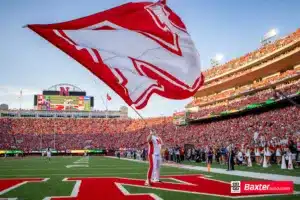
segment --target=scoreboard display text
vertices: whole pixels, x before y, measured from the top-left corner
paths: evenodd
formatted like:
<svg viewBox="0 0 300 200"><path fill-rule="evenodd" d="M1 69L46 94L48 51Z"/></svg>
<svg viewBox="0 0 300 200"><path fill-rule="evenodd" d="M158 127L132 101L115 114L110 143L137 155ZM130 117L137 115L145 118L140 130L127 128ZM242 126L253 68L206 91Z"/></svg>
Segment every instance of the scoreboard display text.
<svg viewBox="0 0 300 200"><path fill-rule="evenodd" d="M37 95L37 109L40 110L54 110L61 111L65 110L70 111L91 111L91 97L87 96L70 96L50 95Z"/></svg>
<svg viewBox="0 0 300 200"><path fill-rule="evenodd" d="M176 125L180 126L181 125L187 125L187 119L186 121L187 115L187 113L185 112L176 112L178 113L174 113L173 116L173 124Z"/></svg>

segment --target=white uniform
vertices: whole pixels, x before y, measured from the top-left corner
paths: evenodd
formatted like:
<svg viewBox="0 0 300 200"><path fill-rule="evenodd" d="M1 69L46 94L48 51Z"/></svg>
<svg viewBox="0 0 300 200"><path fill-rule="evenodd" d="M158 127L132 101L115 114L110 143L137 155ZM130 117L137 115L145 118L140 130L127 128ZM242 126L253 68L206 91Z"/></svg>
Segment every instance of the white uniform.
<svg viewBox="0 0 300 200"><path fill-rule="evenodd" d="M280 157L281 155L281 151L279 147L276 149L276 156Z"/></svg>
<svg viewBox="0 0 300 200"><path fill-rule="evenodd" d="M255 155L256 157L260 157L261 155L260 156L260 151L257 147L255 150Z"/></svg>
<svg viewBox="0 0 300 200"><path fill-rule="evenodd" d="M270 153L269 147L266 147L264 150L264 155L267 156L271 156L271 151Z"/></svg>
<svg viewBox="0 0 300 200"><path fill-rule="evenodd" d="M47 150L47 157L50 158L51 156L51 151Z"/></svg>
<svg viewBox="0 0 300 200"><path fill-rule="evenodd" d="M156 136L152 136L151 140L149 143L148 155L149 161L149 168L148 172L147 177L148 180L159 181L160 175L160 167L162 159L161 158L161 150L162 142L161 138L160 138Z"/></svg>

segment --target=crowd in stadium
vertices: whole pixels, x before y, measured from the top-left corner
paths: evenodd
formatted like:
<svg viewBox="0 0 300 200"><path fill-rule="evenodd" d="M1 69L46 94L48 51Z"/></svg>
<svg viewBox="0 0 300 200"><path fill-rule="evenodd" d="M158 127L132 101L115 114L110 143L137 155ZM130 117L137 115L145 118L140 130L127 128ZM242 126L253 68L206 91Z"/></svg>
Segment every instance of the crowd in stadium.
<svg viewBox="0 0 300 200"><path fill-rule="evenodd" d="M267 89L259 91L259 92L252 94L245 95L235 98L231 100L226 100L220 101L216 103L201 107L200 106L200 111L191 113L191 118L199 118L204 117L210 114L217 114L223 111L230 110L240 109L247 105L248 105L252 103L260 103L265 101L269 99L278 99L283 98L282 95L270 88L267 88ZM275 89L281 92L285 95L290 95L295 94L300 91L300 79L296 80L295 80L277 85Z"/></svg>
<svg viewBox="0 0 300 200"><path fill-rule="evenodd" d="M120 119L82 119L70 118L72 119L64 118L0 118L0 132L1 136L0 149L9 149L13 146L17 146L18 148L32 150L37 150L41 148L41 142L42 140L42 147L53 146L55 134L56 148L59 149L72 149L77 148L81 149L86 146L101 147L108 147L106 148L116 147L114 140L115 136L121 137L124 135L123 139L119 141L126 145L126 141L132 142L132 138L127 138L127 134L135 134L134 137L137 137L137 131L141 131L145 128L145 124L142 120ZM146 121L149 125L153 126L162 125L173 120L170 118L151 118ZM123 147L119 143L119 147ZM86 141L92 141L89 143Z"/></svg>
<svg viewBox="0 0 300 200"><path fill-rule="evenodd" d="M266 87L268 85L279 83L280 83L280 81L295 77L298 77L300 74L300 70L292 69L293 70L288 70L282 73L277 73L272 76L271 76L259 81L254 81L252 84L248 84L235 89L229 90L215 94L214 94L207 96L202 97L198 99L195 99L192 104L195 106L200 106L204 104L210 103L221 99L225 99L229 97L233 97L251 91Z"/></svg>
<svg viewBox="0 0 300 200"><path fill-rule="evenodd" d="M272 53L275 51L296 41L299 40L300 36L300 29L298 29L293 33L284 38L277 40L273 43L263 46L260 48L243 56L236 59L233 59L226 63L220 66L207 70L204 74L207 80L211 79L217 76L224 74L224 73L238 68L246 64L262 58L262 57Z"/></svg>
<svg viewBox="0 0 300 200"><path fill-rule="evenodd" d="M50 146L63 150L68 149L101 148L115 149L122 148L139 148L144 147L144 142L149 130L141 120L115 119L54 119L32 118L0 118L0 130L1 136L0 149L10 149L13 147L27 151L36 150ZM253 136L254 132L258 132L264 137L267 144L271 145L272 138L276 138L282 140L288 137L296 142L300 129L300 123L295 123L300 121L299 108L292 106L281 109L266 112L256 115L249 115L220 121L180 127L174 126L171 118L152 118L147 123L160 134L166 146L170 147L179 144L193 144L198 148L211 147L215 149L232 142L237 146L244 144L249 144L253 149Z"/></svg>

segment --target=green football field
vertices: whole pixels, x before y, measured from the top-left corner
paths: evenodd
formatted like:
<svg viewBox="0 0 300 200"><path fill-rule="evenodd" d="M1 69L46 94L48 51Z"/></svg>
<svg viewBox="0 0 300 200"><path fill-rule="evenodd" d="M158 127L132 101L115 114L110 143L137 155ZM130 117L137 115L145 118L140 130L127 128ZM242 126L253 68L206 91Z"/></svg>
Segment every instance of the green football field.
<svg viewBox="0 0 300 200"><path fill-rule="evenodd" d="M27 157L25 158L0 158L0 199L5 198L16 198L20 200L37 200L48 199L45 197L52 197L52 199L117 199L121 197L124 199L150 199L152 198L169 200L196 199L232 199L218 194L221 193L225 186L230 188L226 182L244 180L253 180L251 178L190 170L186 170L173 167L162 167L160 175L164 176L163 183L159 183L151 188L143 186L149 164L109 158L105 157L52 157L50 163L45 157ZM177 176L184 177L197 177L188 175L196 174L203 177L200 189L211 192L206 194L193 192L189 192L189 185L184 185L184 181L176 178ZM247 197L245 199L300 199L300 195L285 195L283 196ZM288 175L299 176L299 170L294 170L292 174L285 174ZM294 185L294 191L300 191L300 185ZM74 195L76 193L81 198L71 198L70 195ZM67 181L66 178L74 178ZM152 193L152 197L149 196L148 193ZM174 188L178 186L178 189ZM48 178L45 180L41 179Z"/></svg>

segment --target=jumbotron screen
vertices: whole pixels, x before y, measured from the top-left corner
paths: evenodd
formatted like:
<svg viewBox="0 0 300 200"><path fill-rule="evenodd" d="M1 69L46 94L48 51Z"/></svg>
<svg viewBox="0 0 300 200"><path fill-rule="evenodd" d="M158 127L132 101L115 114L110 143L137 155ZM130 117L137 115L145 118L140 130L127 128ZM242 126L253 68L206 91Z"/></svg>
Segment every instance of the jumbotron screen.
<svg viewBox="0 0 300 200"><path fill-rule="evenodd" d="M37 109L40 110L55 110L80 111L91 111L91 97L87 96L70 96L50 95L37 95Z"/></svg>

